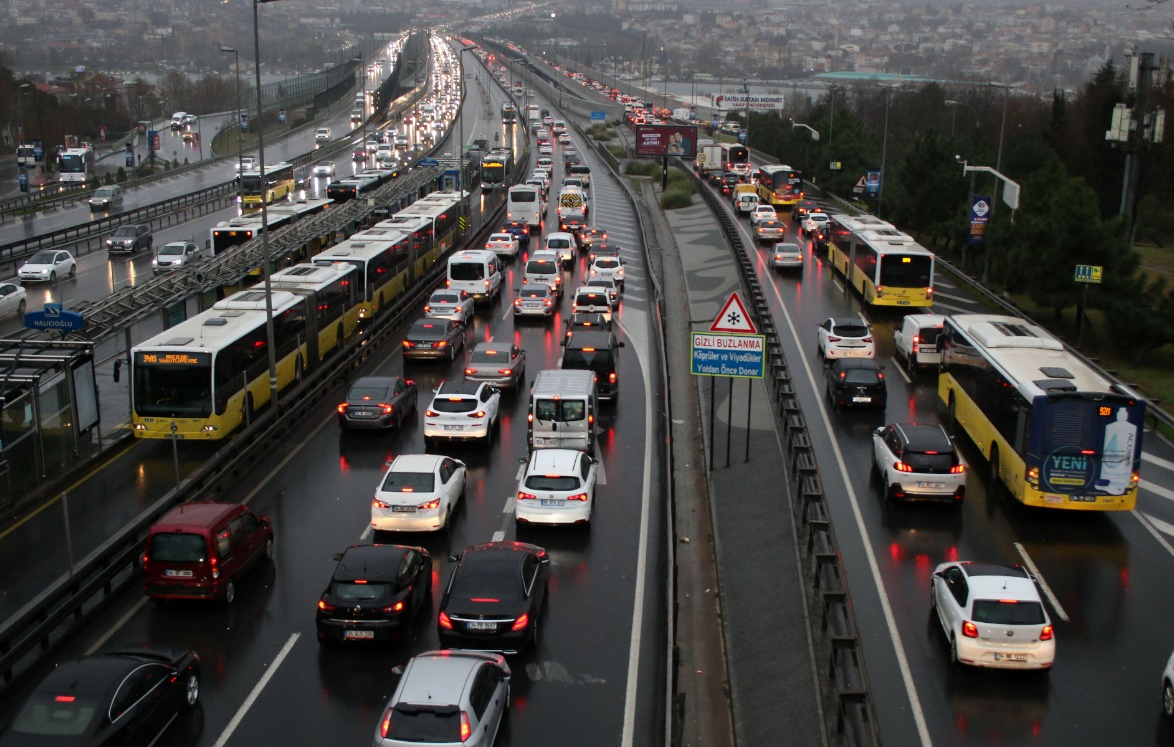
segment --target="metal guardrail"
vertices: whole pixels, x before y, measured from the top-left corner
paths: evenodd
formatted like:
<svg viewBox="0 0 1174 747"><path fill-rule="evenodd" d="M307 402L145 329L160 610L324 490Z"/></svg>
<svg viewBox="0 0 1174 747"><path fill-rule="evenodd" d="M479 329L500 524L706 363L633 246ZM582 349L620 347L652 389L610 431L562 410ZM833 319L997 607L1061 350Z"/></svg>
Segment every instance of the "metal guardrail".
<svg viewBox="0 0 1174 747"><path fill-rule="evenodd" d="M767 342L767 386L772 392L772 405L783 426L783 438L793 509L799 530L807 533L800 553L807 589L809 609L821 611L809 618L818 661L828 662L821 680L821 698L835 707L824 709L830 718L834 713L834 723L828 724L829 734L849 744L880 745L880 737L861 642L836 539L808 427L793 388L780 337L755 270L754 260L746 249L735 222L719 199L690 168L685 169L721 225L749 293L752 311Z"/></svg>

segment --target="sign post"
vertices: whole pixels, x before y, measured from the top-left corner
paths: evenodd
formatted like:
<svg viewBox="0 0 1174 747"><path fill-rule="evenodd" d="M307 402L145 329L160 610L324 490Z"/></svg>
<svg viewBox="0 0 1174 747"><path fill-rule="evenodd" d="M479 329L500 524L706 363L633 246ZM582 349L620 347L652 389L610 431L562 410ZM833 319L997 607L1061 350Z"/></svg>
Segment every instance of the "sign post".
<svg viewBox="0 0 1174 747"><path fill-rule="evenodd" d="M25 327L38 330L57 330L63 333L81 330L85 328L85 321L81 313L63 310L61 303L49 302L39 311L30 311L25 313L24 318Z"/></svg>
<svg viewBox="0 0 1174 747"><path fill-rule="evenodd" d="M1077 347L1080 348L1084 324L1084 319L1087 306L1087 294L1089 285L1102 283L1103 266L1084 265L1078 264L1075 268L1074 282L1083 284L1082 298L1078 316L1078 328Z"/></svg>

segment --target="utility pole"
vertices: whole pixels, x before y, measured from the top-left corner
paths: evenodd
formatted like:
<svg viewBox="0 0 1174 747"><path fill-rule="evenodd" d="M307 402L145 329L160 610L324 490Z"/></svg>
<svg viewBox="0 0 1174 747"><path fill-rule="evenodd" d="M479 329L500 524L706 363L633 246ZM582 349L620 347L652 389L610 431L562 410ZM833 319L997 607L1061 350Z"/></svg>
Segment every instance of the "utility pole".
<svg viewBox="0 0 1174 747"><path fill-rule="evenodd" d="M1150 112L1148 102L1150 89L1158 69L1154 64L1154 54L1147 52L1138 54L1130 47L1125 53L1130 62L1129 91L1133 96L1132 108L1126 104L1118 104L1114 112L1111 129L1106 132L1106 139L1123 143L1126 154L1119 216L1126 220L1128 248L1133 249L1137 227L1137 196L1141 170L1141 155L1144 145L1163 142L1164 110L1160 108Z"/></svg>

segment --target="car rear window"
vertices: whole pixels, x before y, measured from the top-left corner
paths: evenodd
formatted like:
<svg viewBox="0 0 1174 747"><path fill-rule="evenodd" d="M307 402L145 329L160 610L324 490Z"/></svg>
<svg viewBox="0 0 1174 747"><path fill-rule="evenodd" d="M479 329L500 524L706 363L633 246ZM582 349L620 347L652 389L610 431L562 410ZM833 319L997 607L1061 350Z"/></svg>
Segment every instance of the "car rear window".
<svg viewBox="0 0 1174 747"><path fill-rule="evenodd" d="M519 294L521 298L547 298L550 292L544 287L528 287L522 289Z"/></svg>
<svg viewBox="0 0 1174 747"><path fill-rule="evenodd" d="M527 488L538 490L567 491L577 489L580 485L580 481L578 477L571 475L566 476L548 475L532 475L526 478L525 484Z"/></svg>
<svg viewBox="0 0 1174 747"><path fill-rule="evenodd" d="M837 324L834 328L834 334L843 337L862 338L868 336L869 332L867 326L856 324Z"/></svg>
<svg viewBox="0 0 1174 747"><path fill-rule="evenodd" d="M527 263L526 274L555 274L557 270L557 266L554 262L546 261L531 261Z"/></svg>
<svg viewBox="0 0 1174 747"><path fill-rule="evenodd" d="M456 293L446 292L437 292L432 295L431 302L434 303L448 303L455 304L460 302L460 295Z"/></svg>
<svg viewBox="0 0 1174 747"><path fill-rule="evenodd" d="M919 346L936 346L938 338L942 331L942 327L924 327L919 329L918 338Z"/></svg>
<svg viewBox="0 0 1174 747"><path fill-rule="evenodd" d="M611 269L619 266L619 261L614 258L598 258L595 264L597 268Z"/></svg>
<svg viewBox="0 0 1174 747"><path fill-rule="evenodd" d="M902 461L909 465L914 472L947 473L957 464L956 456L952 453L936 453L906 452L902 457Z"/></svg>
<svg viewBox="0 0 1174 747"><path fill-rule="evenodd" d="M182 532L161 532L153 535L149 555L150 559L156 562L185 563L201 563L207 561L207 551L204 538L200 535Z"/></svg>
<svg viewBox="0 0 1174 747"><path fill-rule="evenodd" d="M445 338L445 327L439 324L423 323L413 325L408 336L409 339L437 340Z"/></svg>
<svg viewBox="0 0 1174 747"><path fill-rule="evenodd" d="M560 249L570 248L570 241L567 239L559 237L561 238L552 238L547 240L547 247L551 249Z"/></svg>
<svg viewBox="0 0 1174 747"><path fill-rule="evenodd" d="M335 581L331 582L330 594L344 601L366 601L378 599L391 591L388 583L369 582L365 581Z"/></svg>
<svg viewBox="0 0 1174 747"><path fill-rule="evenodd" d="M1041 603L1032 601L1015 601L983 600L974 600L972 615L974 622L1007 625L1042 625L1045 621L1045 617Z"/></svg>
<svg viewBox="0 0 1174 747"><path fill-rule="evenodd" d="M588 369L607 372L611 370L614 366L612 359L611 351L606 349L569 349L564 353L563 368L568 369Z"/></svg>
<svg viewBox="0 0 1174 747"><path fill-rule="evenodd" d="M447 397L443 398L438 398L433 401L430 409L443 413L457 413L472 412L477 408L478 402L475 398L454 397L450 398Z"/></svg>
<svg viewBox="0 0 1174 747"><path fill-rule="evenodd" d="M539 399L535 403L535 418L540 421L556 421L567 422L582 421L586 414L586 407L585 402L578 400Z"/></svg>
<svg viewBox="0 0 1174 747"><path fill-rule="evenodd" d="M502 351L494 350L475 350L470 357L470 363L501 364L508 363L510 358L509 354Z"/></svg>
<svg viewBox="0 0 1174 747"><path fill-rule="evenodd" d="M360 400L367 401L379 401L387 395L387 390L382 387L361 387L357 386L352 388L347 398L350 401Z"/></svg>
<svg viewBox="0 0 1174 747"><path fill-rule="evenodd" d="M843 381L848 384L863 385L870 385L878 383L879 379L878 372L866 369L849 369L844 372Z"/></svg>
<svg viewBox="0 0 1174 747"><path fill-rule="evenodd" d="M10 728L13 733L36 735L51 737L80 735L86 730L99 708L99 697L71 694L63 696L47 693L34 693L25 704Z"/></svg>
<svg viewBox="0 0 1174 747"><path fill-rule="evenodd" d="M399 703L394 709L389 721L386 739L426 743L457 743L461 742L460 731L460 715L457 709L438 709L427 707L419 707Z"/></svg>
<svg viewBox="0 0 1174 747"><path fill-rule="evenodd" d="M430 472L407 472L393 471L388 473L381 488L382 492L433 492L435 475Z"/></svg>
<svg viewBox="0 0 1174 747"><path fill-rule="evenodd" d="M485 262L455 262L449 264L449 277L454 280L464 281L484 279L484 275L486 266Z"/></svg>

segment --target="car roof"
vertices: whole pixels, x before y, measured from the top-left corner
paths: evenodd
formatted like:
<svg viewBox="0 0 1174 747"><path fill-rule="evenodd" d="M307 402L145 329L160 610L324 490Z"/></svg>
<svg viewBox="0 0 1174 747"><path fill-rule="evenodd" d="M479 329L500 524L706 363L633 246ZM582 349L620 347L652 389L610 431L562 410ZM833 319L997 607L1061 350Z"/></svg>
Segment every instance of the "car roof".
<svg viewBox="0 0 1174 747"><path fill-rule="evenodd" d="M454 396L459 395L472 396L476 395L485 384L482 382L449 380L441 383L436 392L437 396L445 395Z"/></svg>
<svg viewBox="0 0 1174 747"><path fill-rule="evenodd" d="M582 452L569 449L537 449L533 453L528 465L528 472L538 474L560 474L574 472L577 468L579 457Z"/></svg>
<svg viewBox="0 0 1174 747"><path fill-rule="evenodd" d="M845 317L841 318L832 318L833 326L856 326L869 327L868 323L856 317Z"/></svg>
<svg viewBox="0 0 1174 747"><path fill-rule="evenodd" d="M941 453L952 453L954 449L953 443L940 425L894 424L895 429L899 431L903 439L913 451L935 451Z"/></svg>
<svg viewBox="0 0 1174 747"><path fill-rule="evenodd" d="M35 688L36 693L65 693L85 695L102 695L121 682L127 672L143 664L143 660L121 655L99 653L63 663L54 668Z"/></svg>
<svg viewBox="0 0 1174 747"><path fill-rule="evenodd" d="M451 320L429 318L421 319L415 321L409 331L409 336L421 334L442 334L446 332Z"/></svg>
<svg viewBox="0 0 1174 747"><path fill-rule="evenodd" d="M1034 582L1021 566L987 563L964 563L959 564L968 577L968 583L971 593L971 598L1012 599L1023 601L1040 601L1039 593Z"/></svg>
<svg viewBox="0 0 1174 747"><path fill-rule="evenodd" d="M463 652L449 650L426 653L416 656L409 662L401 682L398 702L420 705L460 705L462 695L472 674L486 660L479 657L461 656Z"/></svg>
<svg viewBox="0 0 1174 747"><path fill-rule="evenodd" d="M774 245L775 250L801 251L800 247L797 243L787 242L779 242Z"/></svg>
<svg viewBox="0 0 1174 747"><path fill-rule="evenodd" d="M584 330L575 330L567 342L567 349L595 348L600 349L610 349L614 336L613 332L601 330Z"/></svg>
<svg viewBox="0 0 1174 747"><path fill-rule="evenodd" d="M863 358L840 358L833 361L833 367L836 371L853 369L870 370L880 372L880 366L875 360Z"/></svg>
<svg viewBox="0 0 1174 747"><path fill-rule="evenodd" d="M365 376L358 379L352 384L351 389L362 387L381 388L388 388L400 377L394 376Z"/></svg>
<svg viewBox="0 0 1174 747"><path fill-rule="evenodd" d="M198 526L203 527L214 523L224 516L236 509L240 504L224 502L202 501L194 501L181 504L172 509L155 523L153 530L159 532L178 531L186 527Z"/></svg>
<svg viewBox="0 0 1174 747"><path fill-rule="evenodd" d="M370 545L357 545L347 548L336 566L331 579L337 581L362 580L381 582L390 582L395 580L399 565L409 548L405 546L374 544Z"/></svg>

